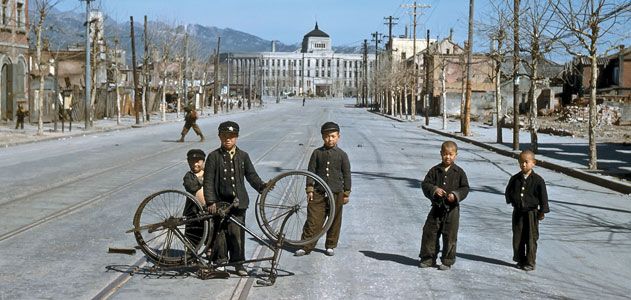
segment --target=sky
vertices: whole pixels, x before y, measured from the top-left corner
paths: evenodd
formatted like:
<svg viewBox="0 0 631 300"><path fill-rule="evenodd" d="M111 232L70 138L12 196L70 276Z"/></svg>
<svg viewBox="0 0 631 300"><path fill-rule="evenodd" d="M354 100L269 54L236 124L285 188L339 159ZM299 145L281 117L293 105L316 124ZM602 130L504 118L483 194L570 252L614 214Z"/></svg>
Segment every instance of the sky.
<svg viewBox="0 0 631 300"><path fill-rule="evenodd" d="M398 18L392 32L395 36L404 34L405 26L412 23L411 9L402 6L414 4L413 0L219 0L93 0L92 5L118 21L129 22L129 15L140 23L145 14L151 20L160 20L172 24L181 24L194 23L222 28L229 28L252 34L267 40L278 40L285 44L293 44L301 42L304 35L313 29L317 20L320 29L331 36L333 46L358 46L366 39L371 40L371 33L378 32L387 35L388 31L384 18L390 16ZM430 8L418 9L417 38L424 38L429 27L431 38L448 36L450 27L454 29L454 39L461 44L466 38L469 7L469 0L426 0L417 2L418 5L430 5ZM63 11L73 10L79 12L85 11L85 2L78 0L61 0L56 7ZM491 0L476 0L474 15L476 19L485 19Z"/></svg>

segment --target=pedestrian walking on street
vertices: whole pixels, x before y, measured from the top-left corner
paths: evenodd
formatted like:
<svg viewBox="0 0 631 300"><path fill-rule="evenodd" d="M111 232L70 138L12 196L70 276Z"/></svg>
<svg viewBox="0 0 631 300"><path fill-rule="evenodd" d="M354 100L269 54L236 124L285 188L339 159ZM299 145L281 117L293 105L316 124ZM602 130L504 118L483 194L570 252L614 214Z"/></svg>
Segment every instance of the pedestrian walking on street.
<svg viewBox="0 0 631 300"><path fill-rule="evenodd" d="M531 150L525 150L519 154L519 164L521 171L511 177L507 185L505 193L506 202L513 206L512 220L513 242L513 260L517 263L517 267L526 271L534 271L536 262L537 243L539 236L538 226L540 221L544 219L545 213L549 212L548 198L546 186L544 179L533 171L536 164L535 155Z"/></svg>
<svg viewBox="0 0 631 300"><path fill-rule="evenodd" d="M186 111L185 119L185 123L181 133L181 138L177 142L184 142L184 139L191 127L194 131L200 138L200 142L204 142L204 135L199 127L196 123L198 116L194 106L195 105L185 106L184 110Z"/></svg>
<svg viewBox="0 0 631 300"><path fill-rule="evenodd" d="M17 117L16 124L15 129L21 128L19 129L24 129L24 118L28 115L28 111L27 111L24 109L22 104L19 104L18 107L16 114L16 119Z"/></svg>
<svg viewBox="0 0 631 300"><path fill-rule="evenodd" d="M314 173L323 179L331 189L335 198L335 215L331 226L326 235L325 247L327 256L333 256L338 243L342 221L342 211L343 205L348 203L351 190L351 176L350 163L347 154L337 146L340 136L340 129L337 123L331 122L325 122L321 128L321 132L324 145L314 150L311 156L308 166L308 170ZM325 193L321 186L315 186L313 180L307 180L306 189L308 202L307 211L307 219L303 227L302 239L309 239L323 227L327 213L328 207L324 197ZM306 245L296 251L294 256L300 256L308 254L315 248L317 241Z"/></svg>
<svg viewBox="0 0 631 300"><path fill-rule="evenodd" d="M442 144L440 153L442 162L431 168L426 175L422 183L422 190L424 194L431 202L431 208L424 225L422 235L419 268L435 267L439 249L439 241L442 235L442 252L440 270L449 270L456 260L457 237L459 225L459 203L467 197L469 190L468 180L464 170L455 164L457 153L457 144L452 141L447 141Z"/></svg>
<svg viewBox="0 0 631 300"><path fill-rule="evenodd" d="M205 164L205 170L203 183L204 197L210 213L215 214L217 210L217 202L238 203L238 207L232 207L229 213L243 224L245 224L246 211L249 204L249 200L245 185L245 179L260 194L267 185L258 175L247 153L236 146L239 133L239 125L231 121L227 121L220 124L218 128L218 135L222 146L208 154ZM216 230L221 231L224 235L218 234L218 239L214 241L217 247L218 263L225 263L229 251L229 263L237 263L245 260L245 233L242 228L231 222L223 223ZM249 275L242 264L237 264L234 269L239 276ZM221 236L225 237L222 241Z"/></svg>
<svg viewBox="0 0 631 300"><path fill-rule="evenodd" d="M303 108L305 105L306 99L307 98L303 97L302 104Z"/></svg>

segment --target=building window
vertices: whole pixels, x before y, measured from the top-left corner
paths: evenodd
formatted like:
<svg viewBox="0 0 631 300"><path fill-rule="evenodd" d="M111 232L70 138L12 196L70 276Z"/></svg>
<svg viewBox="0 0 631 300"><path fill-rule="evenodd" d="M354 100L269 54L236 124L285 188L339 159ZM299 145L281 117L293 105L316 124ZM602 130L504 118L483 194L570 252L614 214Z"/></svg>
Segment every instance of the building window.
<svg viewBox="0 0 631 300"><path fill-rule="evenodd" d="M307 77L310 77L310 70L307 70Z"/></svg>
<svg viewBox="0 0 631 300"><path fill-rule="evenodd" d="M275 65L275 60L270 61L272 62L272 67L276 66ZM86 46L86 48L87 48L87 47Z"/></svg>
<svg viewBox="0 0 631 300"><path fill-rule="evenodd" d="M315 77L319 77L319 70L316 70L315 73Z"/></svg>
<svg viewBox="0 0 631 300"><path fill-rule="evenodd" d="M329 77L330 79L331 75L330 70L328 70L327 73L327 77Z"/></svg>
<svg viewBox="0 0 631 300"><path fill-rule="evenodd" d="M307 67L310 67L310 60L311 62L310 58L308 61L307 59Z"/></svg>
<svg viewBox="0 0 631 300"><path fill-rule="evenodd" d="M281 72L283 73L283 77L287 76L286 75L286 71L284 70Z"/></svg>
<svg viewBox="0 0 631 300"><path fill-rule="evenodd" d="M284 58L282 61L282 66L285 67L286 65L286 61Z"/></svg>
<svg viewBox="0 0 631 300"><path fill-rule="evenodd" d="M8 11L9 13L8 4L8 0L2 0L2 13L1 17L2 21L2 25L8 25L8 17L9 19Z"/></svg>
<svg viewBox="0 0 631 300"><path fill-rule="evenodd" d="M316 67L319 67L319 61L320 60L316 59L315 64Z"/></svg>
<svg viewBox="0 0 631 300"><path fill-rule="evenodd" d="M17 28L24 28L25 25L23 20L24 10L24 4L22 3L17 3Z"/></svg>
<svg viewBox="0 0 631 300"><path fill-rule="evenodd" d="M406 58L406 52L402 52L401 55L401 60L405 60Z"/></svg>
<svg viewBox="0 0 631 300"><path fill-rule="evenodd" d="M331 59L327 60L327 65L330 69L331 65L331 60L329 60Z"/></svg>

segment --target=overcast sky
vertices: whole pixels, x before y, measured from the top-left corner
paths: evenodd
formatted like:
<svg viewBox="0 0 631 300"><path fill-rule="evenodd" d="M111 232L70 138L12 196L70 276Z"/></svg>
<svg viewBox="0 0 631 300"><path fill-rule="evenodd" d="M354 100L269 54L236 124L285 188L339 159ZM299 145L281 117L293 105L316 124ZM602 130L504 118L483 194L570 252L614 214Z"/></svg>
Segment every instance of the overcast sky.
<svg viewBox="0 0 631 300"><path fill-rule="evenodd" d="M413 4L412 0L221 0L95 0L92 5L99 7L111 17L119 21L128 21L131 14L140 22L145 14L152 20L162 20L171 23L197 23L203 25L234 29L255 35L268 40L279 40L286 44L293 44L301 41L304 34L313 29L315 22L319 23L319 28L330 35L335 46L349 46L360 45L364 38L370 40L370 33L377 31L384 34L388 32L384 17L391 16L399 18L393 29L393 35L399 35L404 33L406 25L411 23L411 9L400 6ZM460 43L466 39L469 0L428 0L417 4L429 5L432 7L419 10L417 37L424 38L429 24L432 39L437 36L446 37L449 33L449 28L454 27L454 38ZM61 10L74 10L81 13L85 10L85 2L78 0L62 0L57 8ZM488 0L476 0L476 18L483 18L488 6Z"/></svg>

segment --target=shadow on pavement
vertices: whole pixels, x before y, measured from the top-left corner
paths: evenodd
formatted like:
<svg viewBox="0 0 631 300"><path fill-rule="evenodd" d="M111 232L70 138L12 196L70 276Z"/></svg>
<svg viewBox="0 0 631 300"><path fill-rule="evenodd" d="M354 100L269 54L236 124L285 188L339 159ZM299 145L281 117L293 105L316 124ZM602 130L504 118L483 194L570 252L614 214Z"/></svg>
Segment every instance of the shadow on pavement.
<svg viewBox="0 0 631 300"><path fill-rule="evenodd" d="M415 188L421 188L421 180L417 178L410 178L393 176L391 173L377 172L366 172L352 171L351 174L354 175L358 175L363 178L367 180L392 180L403 181L407 183L408 187Z"/></svg>
<svg viewBox="0 0 631 300"><path fill-rule="evenodd" d="M515 267L515 265L511 263L502 260L491 258L481 256L477 255L462 253L456 253L456 257L457 257L468 260L474 261L478 261L502 266Z"/></svg>
<svg viewBox="0 0 631 300"><path fill-rule="evenodd" d="M414 266L418 266L419 262L419 259L407 257L402 255L387 253L383 253L365 250L360 250L359 252L370 258L383 261L388 261L395 262L400 264Z"/></svg>

